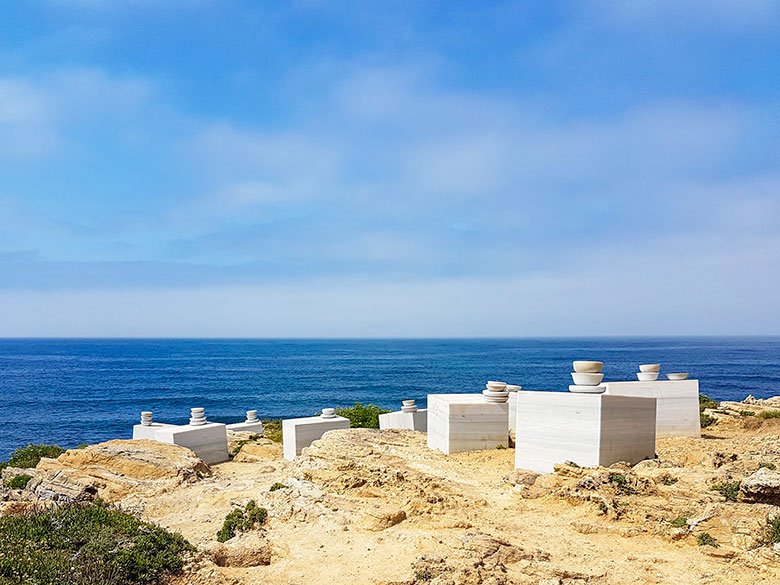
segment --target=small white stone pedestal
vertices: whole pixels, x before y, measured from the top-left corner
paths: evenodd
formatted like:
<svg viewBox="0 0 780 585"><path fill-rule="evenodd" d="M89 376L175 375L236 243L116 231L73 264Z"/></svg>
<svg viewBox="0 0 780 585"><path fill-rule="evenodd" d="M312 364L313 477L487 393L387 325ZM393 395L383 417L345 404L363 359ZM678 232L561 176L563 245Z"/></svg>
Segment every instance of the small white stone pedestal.
<svg viewBox="0 0 780 585"><path fill-rule="evenodd" d="M302 450L310 445L316 440L320 439L326 431L351 428L349 419L338 416L327 417L317 416L283 420L282 424L283 438L283 454L286 459L291 460L300 455Z"/></svg>
<svg viewBox="0 0 780 585"><path fill-rule="evenodd" d="M656 434L658 438L678 436L700 437L699 388L698 380L681 380L677 381L659 380L646 382L639 381L609 382L605 383L607 395L650 397L657 399Z"/></svg>
<svg viewBox="0 0 780 585"><path fill-rule="evenodd" d="M557 392L525 392L517 392L515 467L541 473L553 472L555 464L571 461L583 467L608 466L619 461L626 461L632 464L655 456L656 399L650 398Z"/></svg>
<svg viewBox="0 0 780 585"><path fill-rule="evenodd" d="M140 439L157 440L157 432L164 428L176 426L174 425L159 423L152 423L148 425L138 424L133 426L133 430L132 439L136 440Z"/></svg>
<svg viewBox="0 0 780 585"><path fill-rule="evenodd" d="M257 434L262 436L264 432L263 424L257 417L257 410L251 410L246 412L246 421L239 423L228 424L226 429L236 432L248 432Z"/></svg>
<svg viewBox="0 0 780 585"><path fill-rule="evenodd" d="M404 429L427 432L427 409L419 409L411 412L397 411L379 415L379 427L381 430L388 429Z"/></svg>
<svg viewBox="0 0 780 585"><path fill-rule="evenodd" d="M427 443L428 447L447 454L475 450L493 449L499 446L508 447L508 402L499 403L489 402L480 394L429 394L428 399L428 420Z"/></svg>
<svg viewBox="0 0 780 585"><path fill-rule="evenodd" d="M157 431L155 435L156 440L185 447L193 451L201 460L210 465L228 461L226 424L207 422L196 426L186 425L177 426L171 425Z"/></svg>

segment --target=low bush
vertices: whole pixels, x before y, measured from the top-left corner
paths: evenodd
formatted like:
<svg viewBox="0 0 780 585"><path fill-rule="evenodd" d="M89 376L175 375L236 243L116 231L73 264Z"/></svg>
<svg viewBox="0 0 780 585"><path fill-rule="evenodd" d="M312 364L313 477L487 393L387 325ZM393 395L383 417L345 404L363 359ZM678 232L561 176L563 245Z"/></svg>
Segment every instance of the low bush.
<svg viewBox="0 0 780 585"><path fill-rule="evenodd" d="M616 487L617 491L627 494L632 494L636 492L629 484L628 478L624 474L618 473L609 473L609 481Z"/></svg>
<svg viewBox="0 0 780 585"><path fill-rule="evenodd" d="M254 500L250 500L245 507L236 509L232 511L226 516L222 527L217 534L217 540L222 543L234 537L239 532L244 532L253 529L255 526L264 524L267 518L267 509L257 506Z"/></svg>
<svg viewBox="0 0 780 585"><path fill-rule="evenodd" d="M364 405L360 403L355 403L353 407L347 408L336 408L336 414L349 419L351 428L379 428L379 415L391 412L371 404Z"/></svg>
<svg viewBox="0 0 780 585"><path fill-rule="evenodd" d="M678 516L678 517L671 521L671 525L676 528L680 528L687 527L687 518L683 516Z"/></svg>
<svg viewBox="0 0 780 585"><path fill-rule="evenodd" d="M282 421L278 419L271 419L267 420L263 420L263 437L270 440L278 443L282 443Z"/></svg>
<svg viewBox="0 0 780 585"><path fill-rule="evenodd" d="M708 532L704 532L697 535L697 542L699 546L705 546L709 545L717 548L719 546L714 538Z"/></svg>
<svg viewBox="0 0 780 585"><path fill-rule="evenodd" d="M769 470L776 470L777 468L775 464L771 462L761 462L759 465L759 469L761 468L765 468Z"/></svg>
<svg viewBox="0 0 780 585"><path fill-rule="evenodd" d="M748 410L743 410L738 413L742 416L745 417L755 416L757 412Z"/></svg>
<svg viewBox="0 0 780 585"><path fill-rule="evenodd" d="M57 445L30 445L17 449L13 452L7 462L0 462L0 470L6 467L31 468L36 467L42 458L55 458L65 452L65 449Z"/></svg>
<svg viewBox="0 0 780 585"><path fill-rule="evenodd" d="M773 544L780 543L780 516L776 516L774 517L767 517L761 540L767 544Z"/></svg>
<svg viewBox="0 0 780 585"><path fill-rule="evenodd" d="M700 414L706 409L716 409L720 407L720 403L707 396L703 394L699 394L699 402Z"/></svg>
<svg viewBox="0 0 780 585"><path fill-rule="evenodd" d="M166 575L180 571L183 565L185 553L194 549L184 538L110 507L100 502L85 504L71 504L0 517L0 585L22 584L37 585L131 585L156 583Z"/></svg>
<svg viewBox="0 0 780 585"><path fill-rule="evenodd" d="M23 474L12 477L4 482L5 487L12 489L24 489L32 478L32 476Z"/></svg>
<svg viewBox="0 0 780 585"><path fill-rule="evenodd" d="M741 482L739 479L734 481L729 481L712 485L711 490L718 492L728 501L737 501L740 490Z"/></svg>
<svg viewBox="0 0 780 585"><path fill-rule="evenodd" d="M279 482L274 482L276 483L272 484L269 490L271 492L286 488L289 487L284 484Z"/></svg>
<svg viewBox="0 0 780 585"><path fill-rule="evenodd" d="M700 414L700 428L706 428L711 426L717 422L717 420L715 417L705 414Z"/></svg>
<svg viewBox="0 0 780 585"><path fill-rule="evenodd" d="M769 411L764 411L760 412L757 416L762 419L769 419L780 418L780 410L767 410Z"/></svg>

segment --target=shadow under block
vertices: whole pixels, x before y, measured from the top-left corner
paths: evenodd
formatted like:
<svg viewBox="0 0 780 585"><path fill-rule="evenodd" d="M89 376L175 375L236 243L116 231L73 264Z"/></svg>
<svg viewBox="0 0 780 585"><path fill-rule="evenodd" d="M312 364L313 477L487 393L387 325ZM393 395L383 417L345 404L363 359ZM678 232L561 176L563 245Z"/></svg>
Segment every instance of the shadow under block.
<svg viewBox="0 0 780 585"><path fill-rule="evenodd" d="M227 429L234 432L247 432L254 433L259 435L263 435L264 431L263 423L259 420L256 422L245 422L230 424L227 425Z"/></svg>
<svg viewBox="0 0 780 585"><path fill-rule="evenodd" d="M657 398L656 434L658 438L678 436L700 437L699 388L698 380L683 380L675 381L660 380L648 382L635 381L617 382L607 382L605 394L611 395Z"/></svg>
<svg viewBox="0 0 780 585"><path fill-rule="evenodd" d="M584 467L607 466L622 460L636 465L640 460L655 458L656 399L652 398L558 392L534 392L520 391L517 398L515 467L541 473L554 472L554 465L570 461Z"/></svg>
<svg viewBox="0 0 780 585"><path fill-rule="evenodd" d="M164 428L175 426L173 425L162 423L153 423L150 425L137 424L133 426L132 440L142 439L153 440L157 440L157 435L158 431Z"/></svg>
<svg viewBox="0 0 780 585"><path fill-rule="evenodd" d="M389 429L404 429L427 432L427 409L419 409L414 412L407 412L397 411L379 415L379 426L380 430Z"/></svg>
<svg viewBox="0 0 780 585"><path fill-rule="evenodd" d="M491 449L508 446L508 403L488 403L481 394L431 394L427 396L428 414L427 447L447 454L468 451Z"/></svg>
<svg viewBox="0 0 780 585"><path fill-rule="evenodd" d="M302 449L308 447L316 440L320 439L327 431L351 428L349 419L338 416L330 418L323 418L319 416L302 418L288 419L282 421L283 443L283 454L286 459L292 460L301 453Z"/></svg>
<svg viewBox="0 0 780 585"><path fill-rule="evenodd" d="M226 425L219 423L207 423L202 425L195 426L191 425L171 426L162 428L155 433L155 440L182 446L191 449L203 461L209 465L228 461L227 436Z"/></svg>

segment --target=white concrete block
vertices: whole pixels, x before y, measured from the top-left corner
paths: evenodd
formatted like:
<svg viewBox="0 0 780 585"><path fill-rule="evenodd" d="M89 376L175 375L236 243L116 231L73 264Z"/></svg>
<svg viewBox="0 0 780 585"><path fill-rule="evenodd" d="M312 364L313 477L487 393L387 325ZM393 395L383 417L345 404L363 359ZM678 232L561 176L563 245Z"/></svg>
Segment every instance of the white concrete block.
<svg viewBox="0 0 780 585"><path fill-rule="evenodd" d="M515 467L545 473L552 472L555 464L571 461L583 467L608 466L619 461L626 461L633 464L655 456L656 400L652 398L558 392L519 392L517 398Z"/></svg>
<svg viewBox="0 0 780 585"><path fill-rule="evenodd" d="M158 431L164 428L175 426L173 425L162 423L152 423L148 425L138 424L133 426L132 440L141 439L156 440L156 435Z"/></svg>
<svg viewBox="0 0 780 585"><path fill-rule="evenodd" d="M283 441L283 454L286 459L292 460L301 453L302 449L308 447L316 440L320 439L328 430L345 429L351 428L349 419L338 416L327 418L320 416L302 418L288 419L282 421Z"/></svg>
<svg viewBox="0 0 780 585"><path fill-rule="evenodd" d="M681 436L700 437L699 388L698 380L683 380L677 381L660 380L644 382L640 381L610 382L605 383L606 389L605 394L627 396L657 398L656 436L660 438L674 436Z"/></svg>
<svg viewBox="0 0 780 585"><path fill-rule="evenodd" d="M509 406L508 402L501 403L487 402L481 394L429 394L428 399L428 420L427 443L428 447L448 454L466 451L492 449L501 446L508 447L508 418Z"/></svg>
<svg viewBox="0 0 780 585"><path fill-rule="evenodd" d="M245 422L229 424L227 425L227 429L231 431L238 432L249 432L254 433L259 435L263 435L264 431L263 423L259 420L255 422Z"/></svg>
<svg viewBox="0 0 780 585"><path fill-rule="evenodd" d="M156 440L189 448L196 453L201 460L208 464L220 463L228 460L227 437L226 424L207 422L199 425L168 425L158 430L155 434Z"/></svg>
<svg viewBox="0 0 780 585"><path fill-rule="evenodd" d="M379 423L380 429L404 429L427 432L427 409L419 409L414 412L408 412L398 411L379 415Z"/></svg>

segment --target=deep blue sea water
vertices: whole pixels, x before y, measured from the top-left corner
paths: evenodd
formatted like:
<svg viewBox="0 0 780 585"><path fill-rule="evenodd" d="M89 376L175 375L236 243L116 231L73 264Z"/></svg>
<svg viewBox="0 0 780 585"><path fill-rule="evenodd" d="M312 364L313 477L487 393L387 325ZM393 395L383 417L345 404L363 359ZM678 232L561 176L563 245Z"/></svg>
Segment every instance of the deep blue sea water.
<svg viewBox="0 0 780 585"><path fill-rule="evenodd" d="M567 390L572 359L597 359L605 362L605 380L635 379L638 364L662 362L662 372L688 372L700 381L701 391L719 400L742 400L749 394L763 398L780 393L780 338L643 338L444 340L129 340L0 339L0 461L15 448L30 443L57 443L67 447L129 436L141 410L152 410L157 421L184 424L192 406L204 406L209 419L226 423L242 420L245 409L256 408L261 416L273 418L315 414L321 407L349 405L359 401L396 409L402 399L414 398L423 406L427 392L479 392L489 378L523 385L524 389Z"/></svg>

